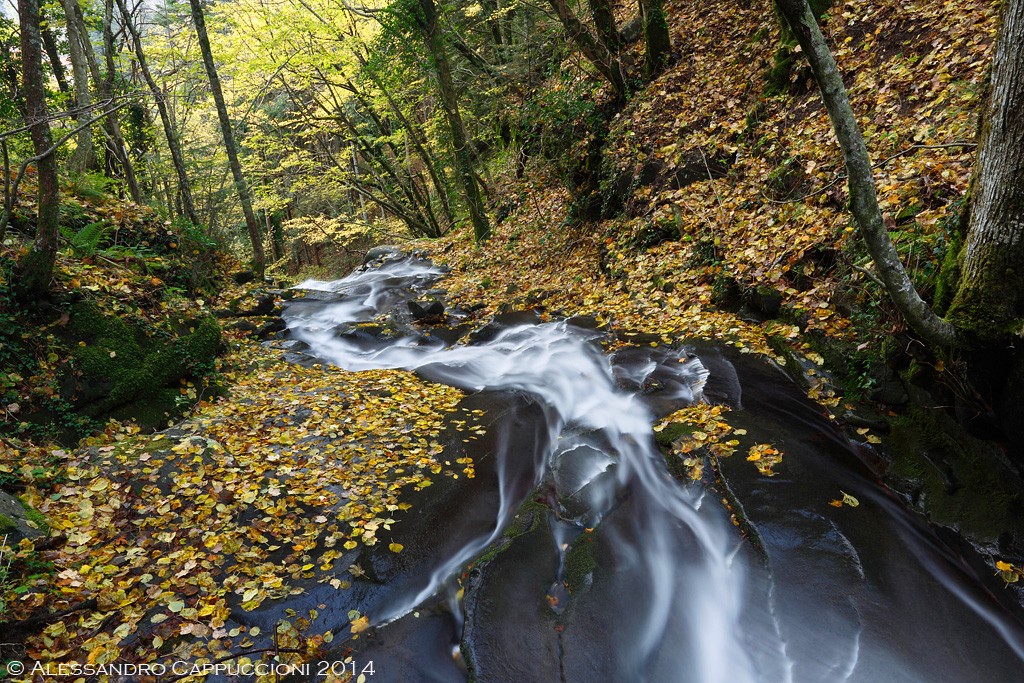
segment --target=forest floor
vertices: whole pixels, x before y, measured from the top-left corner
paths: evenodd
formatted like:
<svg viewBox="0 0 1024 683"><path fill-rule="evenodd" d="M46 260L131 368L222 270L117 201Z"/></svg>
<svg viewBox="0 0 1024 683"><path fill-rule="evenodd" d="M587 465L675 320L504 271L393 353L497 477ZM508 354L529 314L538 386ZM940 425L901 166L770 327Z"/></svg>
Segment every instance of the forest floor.
<svg viewBox="0 0 1024 683"><path fill-rule="evenodd" d="M533 158L520 179L511 168L496 174L489 194L503 216L488 243L475 245L466 230L416 245L453 269L443 283L451 305L474 309L477 320L506 309L536 308L546 315L591 315L620 329L650 333L671 345L690 339L714 339L798 368L807 393L829 416L850 417L868 400L886 414L878 368L904 329L876 283L847 211L842 159L809 73L798 61L777 95L764 94L778 44L777 21L765 2L716 1L708 3L667 2L678 60L610 122L602 161L621 215L596 221L569 222L573 200L563 182L564 168ZM362 545L403 552L390 538L392 514L408 505L403 496L442 477L473 477L473 462L443 461L437 437L446 418L475 439L480 415L456 413L461 393L398 371L351 373L327 367L294 365L235 331L216 376L229 397L213 398L186 378L176 390L192 412L185 421L150 435L128 422L110 422L105 431L71 448L9 429L0 448L0 479L45 519L45 536L0 548L12 574L1 583L6 621L19 629L20 654L48 662L154 661L171 638L188 634L205 640L208 658L257 642L261 629L230 620L232 610L246 612L289 593L294 582L316 576L341 591L359 568L335 566L343 551ZM876 181L889 229L924 295L942 301L942 255L959 248L958 220L971 172L975 134L996 19L997 2L851 1L833 5L826 26L876 166ZM235 288L207 301L166 294L169 269L109 265L119 258L68 256L58 266L57 284L64 298L85 297L112 315L148 317L167 333L233 299L263 295ZM22 347L39 360L32 373L4 368L4 422L16 426L30 407L59 395L58 371L71 356L57 328ZM695 427L671 446L684 457L700 447L729 451L734 433L721 409L702 406L668 419ZM600 102L607 94L583 78L553 87L551 96ZM334 637L309 626L316 615L306 614L301 646L313 652ZM746 456L770 473L786 455L767 449ZM874 446L885 434L860 423L850 426L851 436ZM993 562L1008 580L1021 576L1018 567L993 554ZM688 31L709 15L717 18L714 30ZM178 249L151 223L152 242ZM580 158L592 141L581 135L571 152ZM366 625L362 614L352 614L350 630L355 634ZM706 476L692 459L691 478ZM941 376L942 362L926 359Z"/></svg>

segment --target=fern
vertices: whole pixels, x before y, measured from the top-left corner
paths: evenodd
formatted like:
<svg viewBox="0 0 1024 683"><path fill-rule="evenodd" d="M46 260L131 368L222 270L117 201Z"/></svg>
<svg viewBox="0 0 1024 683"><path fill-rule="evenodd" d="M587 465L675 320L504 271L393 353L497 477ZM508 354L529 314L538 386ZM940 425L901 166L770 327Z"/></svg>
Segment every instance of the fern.
<svg viewBox="0 0 1024 683"><path fill-rule="evenodd" d="M67 182L66 189L69 194L84 199L96 202L105 199L109 194L114 181L101 174L92 172L87 172L72 176Z"/></svg>
<svg viewBox="0 0 1024 683"><path fill-rule="evenodd" d="M76 255L84 257L96 255L100 244L109 236L113 228L110 224L104 221L99 221L88 224L76 232L65 226L61 226L61 232Z"/></svg>

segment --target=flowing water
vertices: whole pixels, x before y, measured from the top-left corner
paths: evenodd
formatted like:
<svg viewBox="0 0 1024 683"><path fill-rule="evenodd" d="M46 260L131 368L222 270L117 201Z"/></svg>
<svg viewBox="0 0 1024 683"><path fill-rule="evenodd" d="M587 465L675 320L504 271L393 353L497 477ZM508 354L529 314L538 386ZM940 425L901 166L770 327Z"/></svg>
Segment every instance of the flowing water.
<svg viewBox="0 0 1024 683"><path fill-rule="evenodd" d="M440 536L412 567L392 571L394 589L362 604L381 634L368 645L348 643L377 658L375 680L456 680L468 678L458 646L477 681L549 680L754 681L1024 680L1024 638L1019 617L1002 605L968 565L886 491L860 463L853 448L781 374L762 361L704 344L686 350L640 345L608 355L600 347L607 333L577 320L545 321L530 315L508 316L470 334L411 326L404 302L417 298L444 274L426 261L402 259L331 282L309 281L297 286L308 293L285 311L290 335L310 356L352 370L400 367L477 394L496 415L491 442L478 455L493 468L489 491L436 517ZM739 454L723 466L723 475L749 527L747 541L731 522L720 491L684 485L671 476L651 434L656 415L702 400L726 402L751 434L781 446L786 455L778 478L762 478ZM506 548L470 578L464 602L453 598L452 578L496 544ZM531 493L544 504L531 529L511 539L505 532ZM857 510L829 508L841 487L863 500ZM423 636L429 614L445 613L443 635ZM582 573L574 548L589 543Z"/></svg>

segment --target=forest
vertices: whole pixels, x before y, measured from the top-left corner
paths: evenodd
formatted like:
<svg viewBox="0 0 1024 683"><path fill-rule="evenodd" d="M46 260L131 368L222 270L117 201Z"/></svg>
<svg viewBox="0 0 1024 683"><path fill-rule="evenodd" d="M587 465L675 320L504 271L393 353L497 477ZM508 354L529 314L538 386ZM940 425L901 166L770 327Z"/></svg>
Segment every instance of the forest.
<svg viewBox="0 0 1024 683"><path fill-rule="evenodd" d="M0 678L21 681L765 681L1017 681L1024 670L1024 37L1024 0L293 0L12 0L0 8L0 145L3 167L0 273Z"/></svg>

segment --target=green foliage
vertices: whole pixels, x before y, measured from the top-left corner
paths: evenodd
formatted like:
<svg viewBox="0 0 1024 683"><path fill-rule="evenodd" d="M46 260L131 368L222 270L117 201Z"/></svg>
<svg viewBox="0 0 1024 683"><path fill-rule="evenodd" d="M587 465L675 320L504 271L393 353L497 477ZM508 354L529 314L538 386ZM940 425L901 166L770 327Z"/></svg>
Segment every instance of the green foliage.
<svg viewBox="0 0 1024 683"><path fill-rule="evenodd" d="M61 233L75 254L81 257L94 256L99 250L100 244L106 240L113 231L113 226L105 221L98 221L88 224L79 230L75 231L64 225L60 226Z"/></svg>
<svg viewBox="0 0 1024 683"><path fill-rule="evenodd" d="M109 197L111 188L116 181L100 173L87 172L73 175L69 178L65 186L65 191L74 197L93 202L98 202Z"/></svg>

